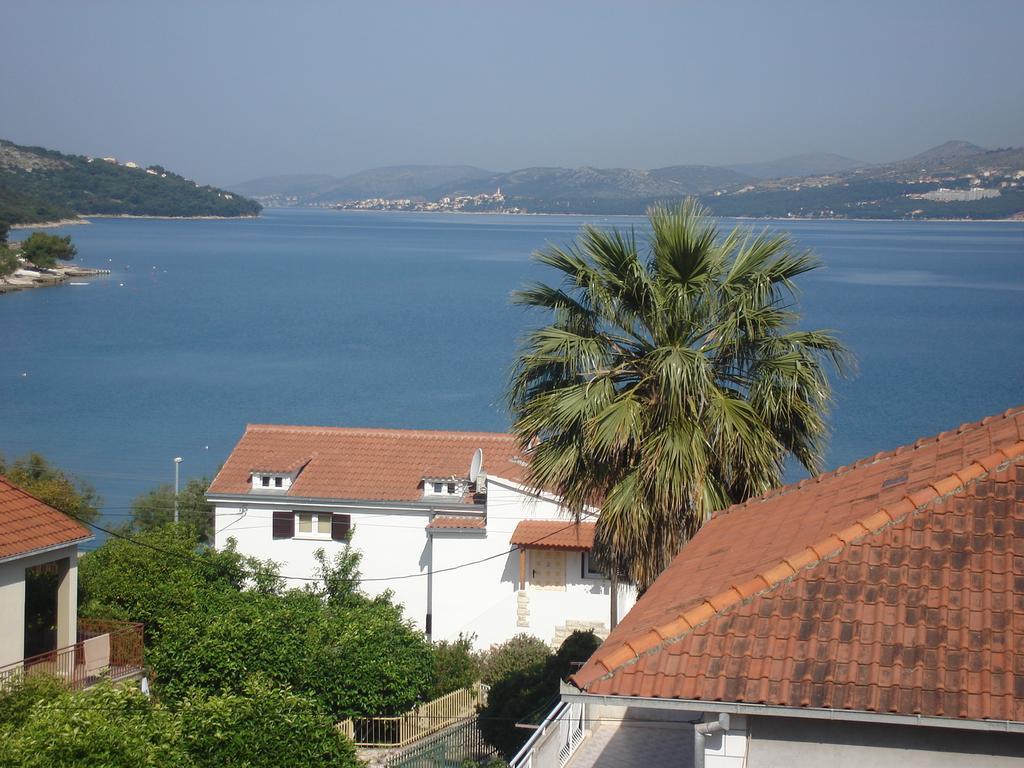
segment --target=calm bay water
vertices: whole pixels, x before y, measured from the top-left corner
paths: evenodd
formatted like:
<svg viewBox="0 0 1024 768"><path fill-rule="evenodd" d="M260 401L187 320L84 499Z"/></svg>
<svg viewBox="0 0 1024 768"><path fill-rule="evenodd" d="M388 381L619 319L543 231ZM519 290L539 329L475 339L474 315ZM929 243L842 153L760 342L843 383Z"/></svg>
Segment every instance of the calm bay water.
<svg viewBox="0 0 1024 768"><path fill-rule="evenodd" d="M644 227L643 219L624 217L486 216L271 210L254 221L101 220L58 230L73 235L82 265L109 267L114 274L89 283L0 296L0 450L10 458L33 449L95 484L106 501L108 520L118 521L136 494L173 478L173 457L183 456L182 479L215 472L249 422L495 430L509 426L501 400L517 340L531 319L507 300L512 289L549 274L529 261L530 252L548 243L568 243L583 223ZM859 358L859 375L838 385L828 466L833 467L1024 402L1024 225L1009 223L787 221L771 223L820 255L826 267L802 279L801 307L808 326L834 328Z"/></svg>

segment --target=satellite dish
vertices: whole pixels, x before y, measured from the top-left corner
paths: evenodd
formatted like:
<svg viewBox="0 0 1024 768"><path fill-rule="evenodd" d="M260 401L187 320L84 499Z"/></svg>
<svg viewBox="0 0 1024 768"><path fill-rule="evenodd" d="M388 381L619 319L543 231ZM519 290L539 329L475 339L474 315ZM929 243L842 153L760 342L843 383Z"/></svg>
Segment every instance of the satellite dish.
<svg viewBox="0 0 1024 768"><path fill-rule="evenodd" d="M482 448L477 448L473 455L469 471L469 478L471 482L476 483L481 472L483 463L483 453Z"/></svg>

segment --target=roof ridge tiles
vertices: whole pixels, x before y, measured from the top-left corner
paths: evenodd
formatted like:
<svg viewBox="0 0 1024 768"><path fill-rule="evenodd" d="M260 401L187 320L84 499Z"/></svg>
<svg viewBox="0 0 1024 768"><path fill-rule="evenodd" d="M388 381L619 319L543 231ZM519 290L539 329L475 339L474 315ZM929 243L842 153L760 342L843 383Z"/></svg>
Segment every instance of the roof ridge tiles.
<svg viewBox="0 0 1024 768"><path fill-rule="evenodd" d="M630 638L604 658L595 657L608 671L601 675L580 681L575 675L571 678L581 689L597 680L609 677L617 670L682 639L686 635L720 615L790 581L801 573L840 553L847 547L874 535L941 500L960 492L976 481L1004 468L1012 462L1024 458L1024 439L1004 449L999 449L988 455L914 493L904 496L897 502L884 507L838 532L834 532L791 554L739 585L733 584L723 591L682 612L673 620L653 627L639 638ZM765 586L752 592L752 585L760 578ZM853 530L859 526L863 531Z"/></svg>
<svg viewBox="0 0 1024 768"><path fill-rule="evenodd" d="M854 470L889 459L928 444L941 442L958 436L966 431L991 425L996 419L1008 419L1020 416L1024 418L1024 406L1017 406L1008 409L1000 414L986 417L979 421L963 423L954 430L948 430L927 438L921 438L911 444L905 444L886 451L880 451L872 456L841 467L774 488L759 496L753 497L739 503L714 512L712 518L728 513L732 510L767 501L801 489L813 482L818 483L826 479L832 479ZM1020 435L1024 439L1024 430ZM1023 440L1016 445L1024 444Z"/></svg>

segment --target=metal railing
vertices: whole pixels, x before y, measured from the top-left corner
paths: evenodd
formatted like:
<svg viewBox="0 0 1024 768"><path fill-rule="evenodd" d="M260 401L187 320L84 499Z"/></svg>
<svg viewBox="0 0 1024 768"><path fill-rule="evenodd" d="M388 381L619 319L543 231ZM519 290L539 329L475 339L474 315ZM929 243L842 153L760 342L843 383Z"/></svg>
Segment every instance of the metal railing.
<svg viewBox="0 0 1024 768"><path fill-rule="evenodd" d="M118 680L141 675L143 668L143 623L95 619L80 619L78 623L78 643L46 652L0 667L0 690L32 675L47 675L63 679L73 690L87 688L102 679Z"/></svg>
<svg viewBox="0 0 1024 768"><path fill-rule="evenodd" d="M354 741L357 746L381 748L388 747L403 747L415 741L475 715L478 708L486 705L488 685L479 684L469 688L461 689L420 705L403 715L388 717L374 717L346 719L337 724L338 729Z"/></svg>
<svg viewBox="0 0 1024 768"><path fill-rule="evenodd" d="M559 702L520 750L509 763L511 768L563 768L568 762L586 736L584 711L584 705L577 703Z"/></svg>

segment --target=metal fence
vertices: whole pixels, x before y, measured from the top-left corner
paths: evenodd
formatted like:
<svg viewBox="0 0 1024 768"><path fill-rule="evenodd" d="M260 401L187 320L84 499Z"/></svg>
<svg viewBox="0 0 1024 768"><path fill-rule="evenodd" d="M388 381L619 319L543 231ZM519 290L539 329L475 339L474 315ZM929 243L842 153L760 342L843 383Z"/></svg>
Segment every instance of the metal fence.
<svg viewBox="0 0 1024 768"><path fill-rule="evenodd" d="M585 706L578 703L559 702L526 743L510 762L511 768L563 768L568 762L585 737Z"/></svg>
<svg viewBox="0 0 1024 768"><path fill-rule="evenodd" d="M498 752L484 740L477 726L477 718L473 717L431 736L421 743L407 749L391 754L384 760L384 764L390 768L446 768L461 767L468 763L484 764L492 758L497 756Z"/></svg>
<svg viewBox="0 0 1024 768"><path fill-rule="evenodd" d="M357 746L378 748L387 747L402 747L446 728L461 720L474 716L478 708L485 705L489 686L479 684L472 687L455 691L432 701L427 702L400 716L359 718L349 719L339 722L336 727L354 741Z"/></svg>
<svg viewBox="0 0 1024 768"><path fill-rule="evenodd" d="M30 675L47 675L61 678L73 689L86 688L102 679L123 679L139 675L143 672L143 624L109 620L81 619L78 623L77 642L72 645L35 655L0 668L0 688L14 684Z"/></svg>

